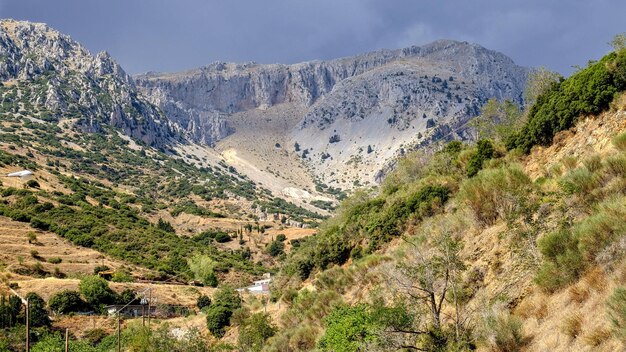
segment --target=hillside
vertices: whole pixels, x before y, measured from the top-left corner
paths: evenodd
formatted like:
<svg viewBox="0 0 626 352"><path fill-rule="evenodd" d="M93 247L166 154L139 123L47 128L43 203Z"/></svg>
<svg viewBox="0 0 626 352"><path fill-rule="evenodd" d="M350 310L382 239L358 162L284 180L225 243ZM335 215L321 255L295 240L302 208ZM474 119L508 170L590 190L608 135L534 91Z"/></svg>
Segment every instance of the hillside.
<svg viewBox="0 0 626 352"><path fill-rule="evenodd" d="M420 152L408 154L377 190L355 194L342 203L335 217L322 224L320 231L289 256L277 281L278 299L289 308L273 317L279 327L277 334L267 340L266 350L307 350L315 348L325 351L392 350L413 349L445 351L471 350L500 351L612 351L624 349L624 300L623 250L626 191L626 109L625 50L613 53L568 78L549 85L529 110L525 124L508 139L509 152L502 143L482 140L472 147L454 141L432 156ZM549 120L546 107L554 117L564 117L573 108L596 113L573 116L565 125ZM548 142L536 137L553 133ZM516 148L513 141L531 141ZM604 92L623 92L606 96ZM554 101L563 103L554 109Z"/></svg>

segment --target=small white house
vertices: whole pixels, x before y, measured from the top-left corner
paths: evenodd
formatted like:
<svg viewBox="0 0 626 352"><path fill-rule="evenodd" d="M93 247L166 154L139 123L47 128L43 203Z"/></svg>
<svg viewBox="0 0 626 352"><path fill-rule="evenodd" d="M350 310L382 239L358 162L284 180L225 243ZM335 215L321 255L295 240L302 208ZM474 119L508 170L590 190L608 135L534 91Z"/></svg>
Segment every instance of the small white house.
<svg viewBox="0 0 626 352"><path fill-rule="evenodd" d="M28 170L23 170L21 171L15 172L7 174L6 176L9 177L14 177L27 178L33 176L34 174L32 171Z"/></svg>
<svg viewBox="0 0 626 352"><path fill-rule="evenodd" d="M272 281L271 274L267 273L263 275L264 279L253 281L252 285L244 288L240 288L236 290L239 292L248 292L256 294L265 294L269 293L269 285Z"/></svg>

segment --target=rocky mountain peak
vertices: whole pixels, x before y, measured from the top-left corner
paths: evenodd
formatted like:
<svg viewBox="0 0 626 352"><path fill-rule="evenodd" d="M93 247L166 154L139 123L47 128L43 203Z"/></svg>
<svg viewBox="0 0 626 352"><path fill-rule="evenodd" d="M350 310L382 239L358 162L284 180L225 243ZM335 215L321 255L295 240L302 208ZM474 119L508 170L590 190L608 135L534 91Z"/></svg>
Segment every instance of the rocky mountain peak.
<svg viewBox="0 0 626 352"><path fill-rule="evenodd" d="M137 92L133 80L108 53L102 52L94 56L79 43L44 24L10 20L1 20L0 28L0 81L28 83L29 89L18 92L24 104L32 105L39 114L47 119L79 118L78 125L86 131L95 132L100 131L104 123L121 129L127 134L154 146L163 147L173 135L172 128L159 110L144 100Z"/></svg>

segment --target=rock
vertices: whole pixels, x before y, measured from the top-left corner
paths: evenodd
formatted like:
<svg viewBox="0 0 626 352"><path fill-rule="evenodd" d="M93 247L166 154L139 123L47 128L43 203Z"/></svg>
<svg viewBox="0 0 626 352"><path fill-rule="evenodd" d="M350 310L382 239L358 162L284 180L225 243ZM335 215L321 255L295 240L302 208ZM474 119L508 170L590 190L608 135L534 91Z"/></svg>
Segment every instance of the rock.
<svg viewBox="0 0 626 352"><path fill-rule="evenodd" d="M0 25L0 80L18 80L25 81L31 89L31 94L22 98L38 109L49 110L51 114L57 118L66 117L79 117L79 127L88 132L97 132L102 130L102 124L107 124L120 129L130 136L156 147L163 147L176 138L174 132L176 126L165 119L160 110L140 96L135 87L133 79L105 52L93 56L80 44L44 24L10 20L1 20Z"/></svg>

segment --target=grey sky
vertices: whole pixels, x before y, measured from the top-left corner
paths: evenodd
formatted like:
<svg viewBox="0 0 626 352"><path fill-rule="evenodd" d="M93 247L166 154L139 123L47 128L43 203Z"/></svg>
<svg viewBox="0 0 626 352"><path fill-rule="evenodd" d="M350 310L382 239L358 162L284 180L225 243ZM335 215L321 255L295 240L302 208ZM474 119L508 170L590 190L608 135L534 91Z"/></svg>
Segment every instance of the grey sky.
<svg viewBox="0 0 626 352"><path fill-rule="evenodd" d="M455 0L157 0L0 0L0 17L44 22L78 40L93 52L108 50L129 73L152 71L176 71L202 66L214 61L255 61L263 63L288 63L353 55L382 48L394 48L424 44L437 39L453 39L470 41L507 54L519 64L530 66L542 65L568 75L574 65L585 65L589 59L597 59L611 49L606 43L616 34L626 31L626 0Z"/></svg>

